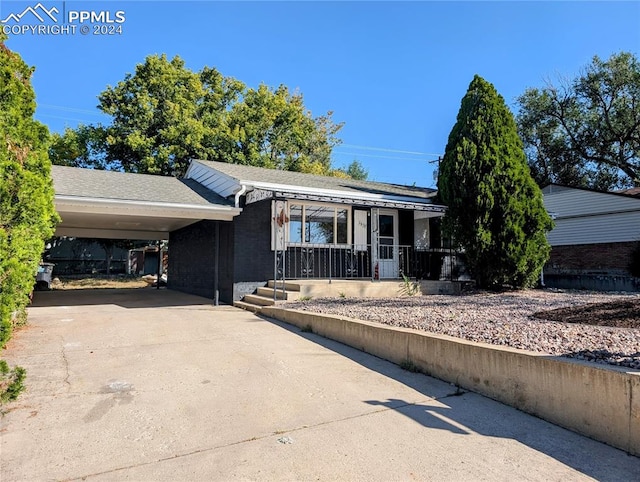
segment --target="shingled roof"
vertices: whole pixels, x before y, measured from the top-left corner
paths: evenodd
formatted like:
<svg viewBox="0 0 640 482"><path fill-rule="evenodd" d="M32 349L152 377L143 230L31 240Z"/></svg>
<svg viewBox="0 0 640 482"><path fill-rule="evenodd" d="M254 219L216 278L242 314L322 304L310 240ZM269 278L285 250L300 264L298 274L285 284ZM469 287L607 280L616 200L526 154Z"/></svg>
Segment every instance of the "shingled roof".
<svg viewBox="0 0 640 482"><path fill-rule="evenodd" d="M53 165L52 170L52 176L56 195L127 201L141 201L187 205L204 206L216 205L231 206L230 202L193 180L189 179L181 180L173 177L86 169Z"/></svg>
<svg viewBox="0 0 640 482"><path fill-rule="evenodd" d="M230 221L242 212L227 200L194 180L180 180L172 177L105 171L52 165L52 176L55 194L55 207L62 220L56 227L56 236L121 239L168 239L170 233L201 220Z"/></svg>
<svg viewBox="0 0 640 482"><path fill-rule="evenodd" d="M357 194L367 193L372 194L430 199L436 195L436 190L428 188L385 183L370 181L365 181L318 175L297 172L272 169L210 161L194 160L194 161L220 172L236 180L242 184L253 185L263 183L269 183L281 186L290 186L294 188L303 188L322 189Z"/></svg>
<svg viewBox="0 0 640 482"><path fill-rule="evenodd" d="M640 187L633 187L635 188L631 188L623 190L617 191L618 193L634 197L640 197Z"/></svg>

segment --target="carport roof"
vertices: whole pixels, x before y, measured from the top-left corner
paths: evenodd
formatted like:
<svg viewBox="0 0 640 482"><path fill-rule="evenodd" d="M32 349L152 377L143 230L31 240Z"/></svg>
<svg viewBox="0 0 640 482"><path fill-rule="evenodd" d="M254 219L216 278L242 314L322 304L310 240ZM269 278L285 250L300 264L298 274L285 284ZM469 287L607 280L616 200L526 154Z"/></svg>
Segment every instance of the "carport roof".
<svg viewBox="0 0 640 482"><path fill-rule="evenodd" d="M174 177L155 175L126 173L113 171L86 169L53 165L52 170L55 192L57 196L72 196L116 200L143 201L190 205L210 206L212 204L231 206L231 202L191 179L178 179Z"/></svg>
<svg viewBox="0 0 640 482"><path fill-rule="evenodd" d="M215 220L230 221L242 211L234 206L229 201L192 179L182 180L172 177L95 170L61 166L52 166L52 175L55 193L55 206L62 219L56 230L56 235L63 236L144 239L166 239L171 232L201 220Z"/></svg>

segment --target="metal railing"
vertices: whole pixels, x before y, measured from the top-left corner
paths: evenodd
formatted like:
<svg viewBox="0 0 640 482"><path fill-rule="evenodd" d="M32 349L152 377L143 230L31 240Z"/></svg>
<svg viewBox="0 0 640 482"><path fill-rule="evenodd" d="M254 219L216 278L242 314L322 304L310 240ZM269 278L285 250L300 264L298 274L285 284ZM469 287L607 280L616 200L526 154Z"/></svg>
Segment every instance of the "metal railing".
<svg viewBox="0 0 640 482"><path fill-rule="evenodd" d="M283 253L281 263L284 267L284 279L396 279L405 276L415 279L449 280L457 279L463 270L463 265L460 254L447 249L418 249L412 246L402 245L380 245L374 262L371 245L289 244Z"/></svg>

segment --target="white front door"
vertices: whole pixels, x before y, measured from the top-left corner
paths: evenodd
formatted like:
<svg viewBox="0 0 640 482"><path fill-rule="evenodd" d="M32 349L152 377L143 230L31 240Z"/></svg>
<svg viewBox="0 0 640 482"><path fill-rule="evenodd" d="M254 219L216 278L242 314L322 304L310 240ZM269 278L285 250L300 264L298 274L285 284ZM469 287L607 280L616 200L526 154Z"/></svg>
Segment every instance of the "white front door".
<svg viewBox="0 0 640 482"><path fill-rule="evenodd" d="M380 209L378 217L378 251L379 273L380 279L389 278L396 278L400 277L399 270L398 226L398 214L397 210Z"/></svg>

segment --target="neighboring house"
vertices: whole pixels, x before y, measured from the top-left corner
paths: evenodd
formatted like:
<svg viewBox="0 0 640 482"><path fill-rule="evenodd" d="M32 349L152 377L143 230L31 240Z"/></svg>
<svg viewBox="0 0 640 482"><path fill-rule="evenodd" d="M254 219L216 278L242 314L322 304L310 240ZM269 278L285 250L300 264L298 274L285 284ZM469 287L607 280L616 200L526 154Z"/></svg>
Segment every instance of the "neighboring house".
<svg viewBox="0 0 640 482"><path fill-rule="evenodd" d="M103 237L126 239L169 239L168 287L228 302L240 299L271 279L324 278L399 279L402 275L422 279L456 278L454 258L440 238L440 220L446 208L433 202L435 193L433 189L322 176L223 163L193 160L184 179L53 166L56 208L63 219L55 235Z"/></svg>
<svg viewBox="0 0 640 482"><path fill-rule="evenodd" d="M547 236L552 249L550 259L544 269L545 283L550 286L596 289L640 289L639 284L630 277L628 270L632 252L640 240L640 197L636 197L637 189L614 193L550 184L543 189L544 201L547 210L554 217L555 227Z"/></svg>

